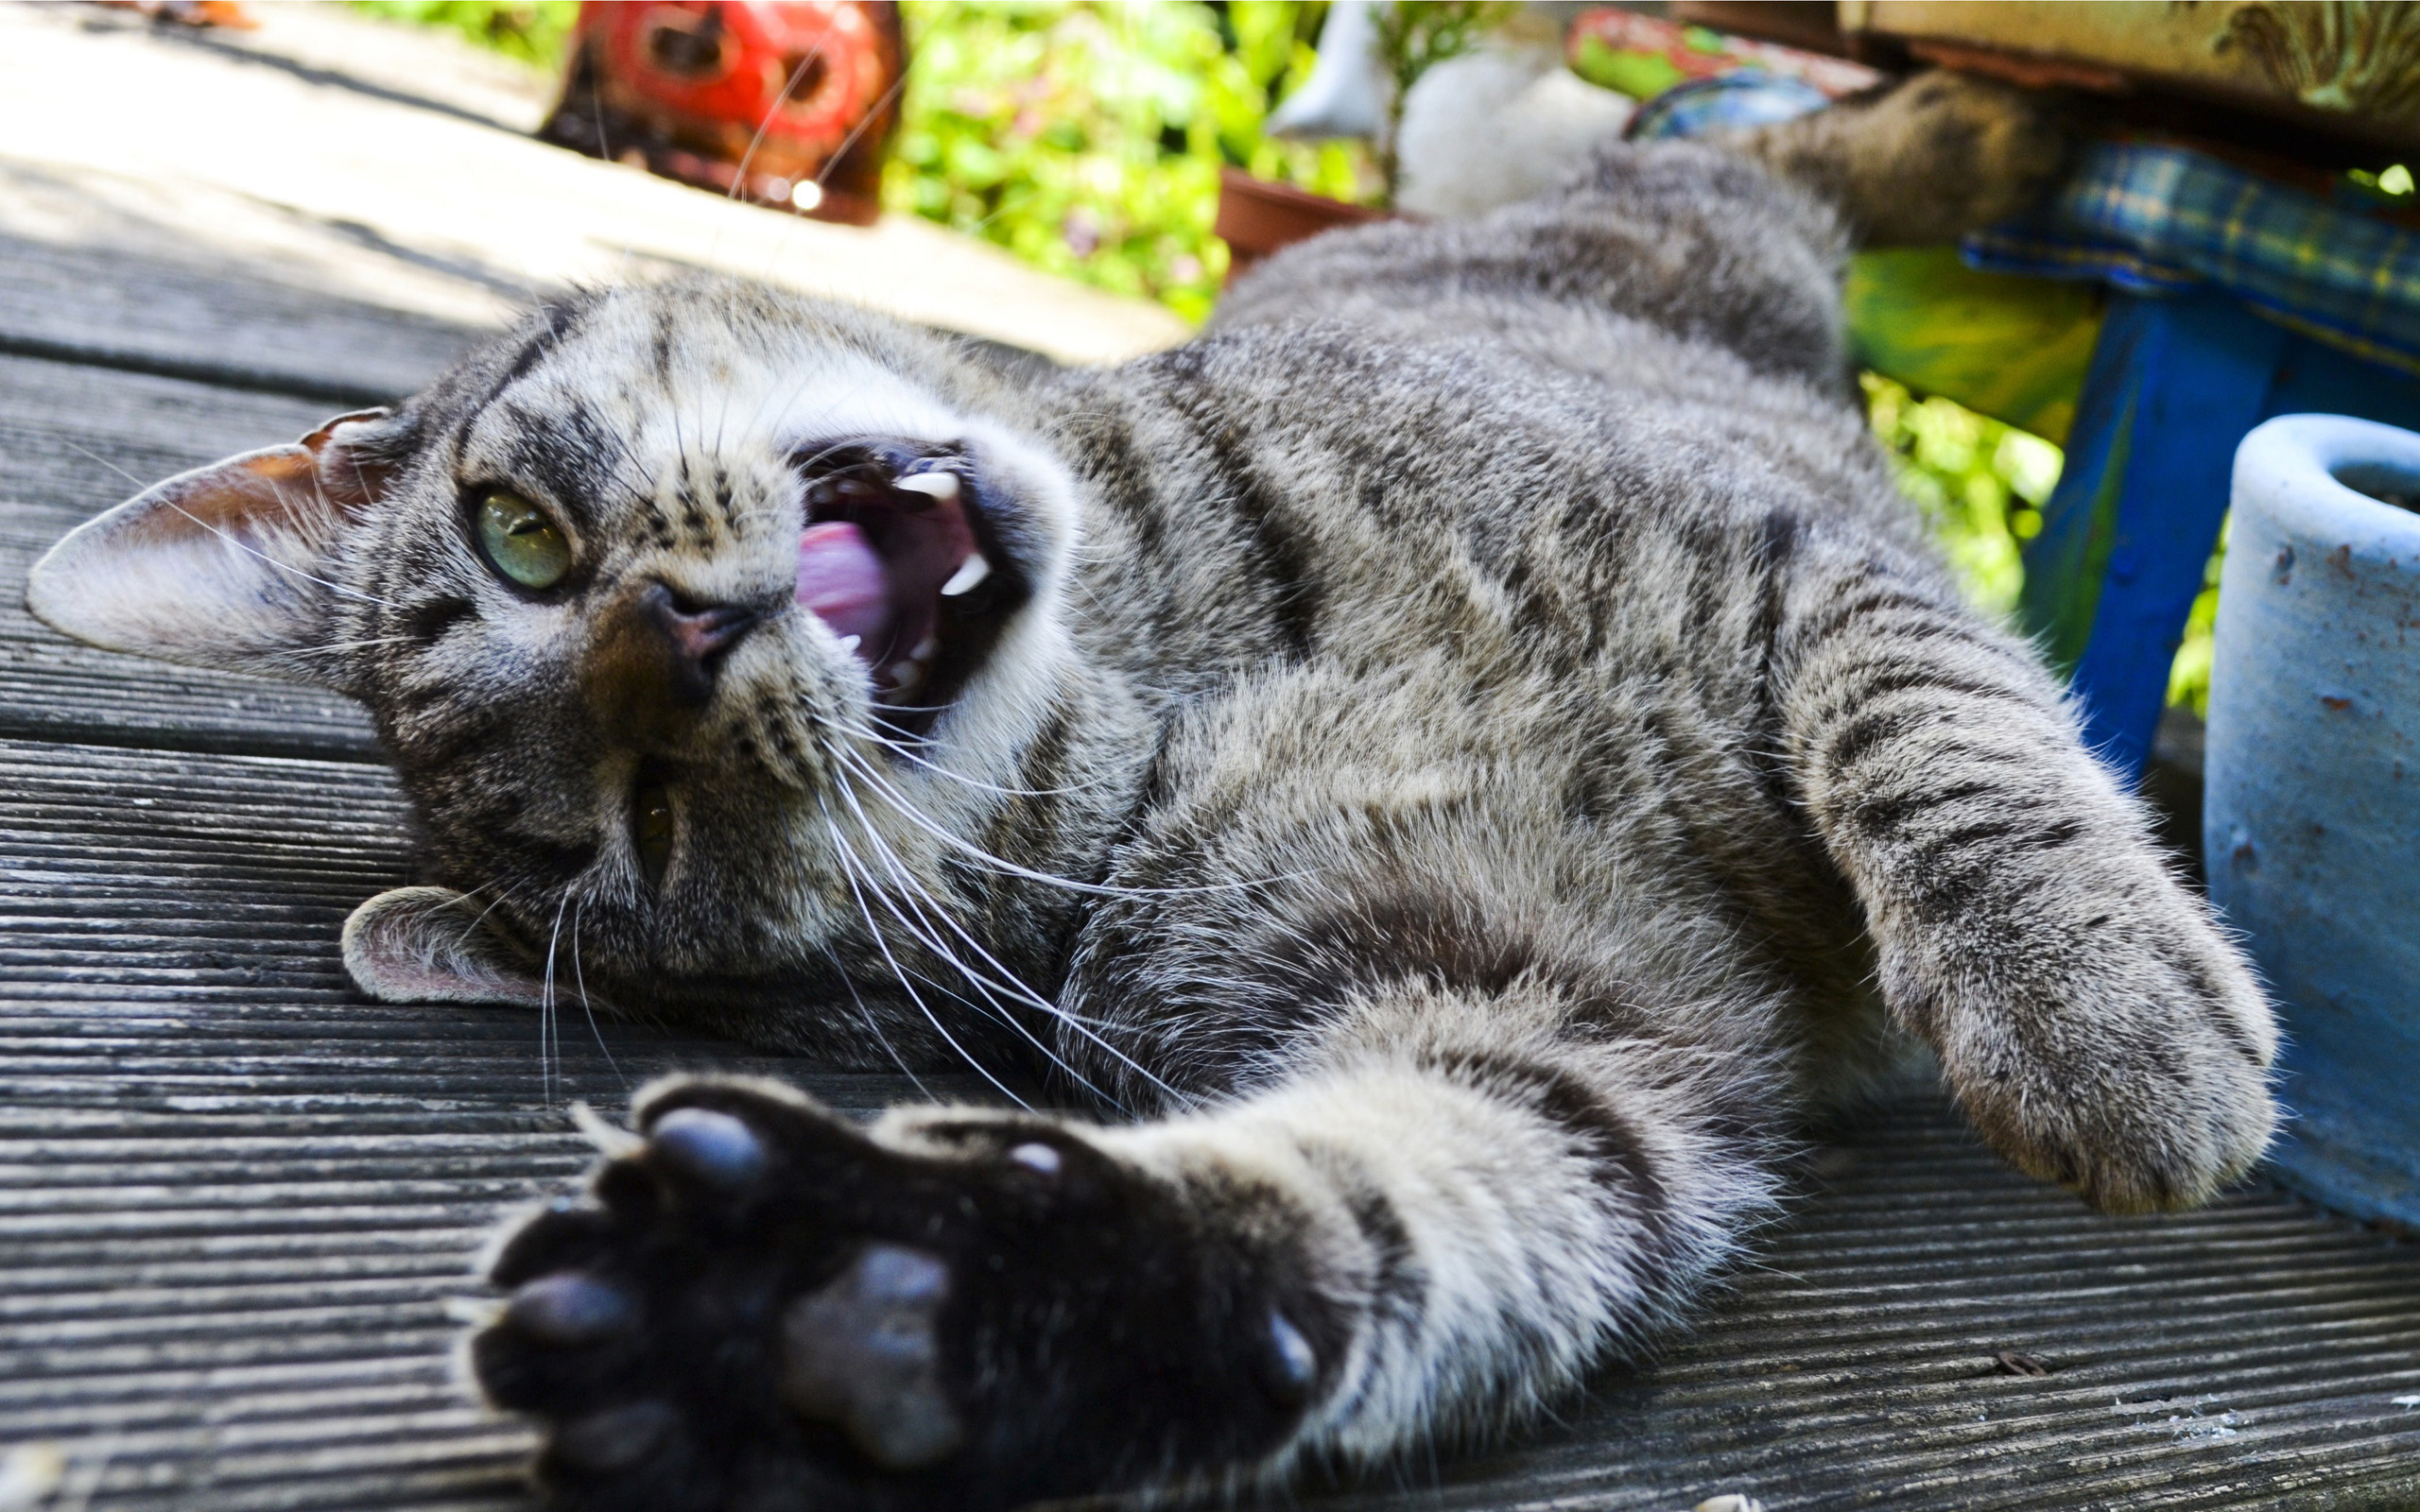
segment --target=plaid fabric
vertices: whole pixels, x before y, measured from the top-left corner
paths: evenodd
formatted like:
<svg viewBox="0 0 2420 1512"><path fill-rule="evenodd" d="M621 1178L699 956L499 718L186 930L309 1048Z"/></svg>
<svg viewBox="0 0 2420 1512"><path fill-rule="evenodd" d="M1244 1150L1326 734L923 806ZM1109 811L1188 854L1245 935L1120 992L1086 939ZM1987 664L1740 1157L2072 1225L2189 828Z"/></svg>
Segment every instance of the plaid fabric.
<svg viewBox="0 0 2420 1512"><path fill-rule="evenodd" d="M2225 289L2263 316L2367 358L2420 372L2420 233L2284 185L2187 148L2142 143L2096 143L2087 148L2066 187L2037 215L1973 234L1961 249L1971 266L1992 270L2102 280L2134 292L2157 294L2205 284Z"/></svg>

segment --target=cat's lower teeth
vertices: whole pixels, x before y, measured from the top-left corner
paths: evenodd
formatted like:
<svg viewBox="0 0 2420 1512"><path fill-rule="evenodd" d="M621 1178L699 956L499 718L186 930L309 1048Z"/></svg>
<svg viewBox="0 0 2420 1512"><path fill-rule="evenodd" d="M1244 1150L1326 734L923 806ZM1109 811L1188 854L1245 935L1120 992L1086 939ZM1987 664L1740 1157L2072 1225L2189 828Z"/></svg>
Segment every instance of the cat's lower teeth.
<svg viewBox="0 0 2420 1512"><path fill-rule="evenodd" d="M893 694L906 694L913 692L924 680L925 670L922 664L910 660L902 660L891 664L886 671Z"/></svg>

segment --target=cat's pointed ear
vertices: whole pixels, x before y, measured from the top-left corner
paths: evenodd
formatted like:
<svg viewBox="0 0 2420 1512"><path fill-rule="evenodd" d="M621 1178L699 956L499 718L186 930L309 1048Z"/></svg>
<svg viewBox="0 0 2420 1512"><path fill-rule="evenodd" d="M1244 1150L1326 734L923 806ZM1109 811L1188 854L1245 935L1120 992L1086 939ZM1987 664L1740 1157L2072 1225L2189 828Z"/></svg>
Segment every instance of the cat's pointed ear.
<svg viewBox="0 0 2420 1512"><path fill-rule="evenodd" d="M398 1003L462 1002L542 1006L546 1000L543 983L509 947L482 927L481 910L467 895L443 887L417 886L388 890L356 907L342 931L342 954L347 971L360 990L380 1001Z"/></svg>
<svg viewBox="0 0 2420 1512"><path fill-rule="evenodd" d="M338 555L345 533L379 503L399 466L410 422L382 408L339 415L297 443L248 453L169 478L77 528L36 563L28 577L27 606L37 617L64 633L102 647L179 662L344 687L343 661L326 650L340 583Z"/></svg>

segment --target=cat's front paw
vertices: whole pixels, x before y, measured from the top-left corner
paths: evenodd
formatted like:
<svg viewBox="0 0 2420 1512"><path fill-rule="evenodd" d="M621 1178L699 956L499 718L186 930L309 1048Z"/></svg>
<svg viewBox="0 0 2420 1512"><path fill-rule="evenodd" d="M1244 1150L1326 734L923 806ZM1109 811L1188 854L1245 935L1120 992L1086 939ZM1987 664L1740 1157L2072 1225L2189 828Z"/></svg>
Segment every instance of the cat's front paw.
<svg viewBox="0 0 2420 1512"><path fill-rule="evenodd" d="M1262 1459L1286 1441L1336 1355L1323 1312L1248 1193L1208 1194L1129 1168L1075 1129L1036 1118L929 1112L872 1136L786 1091L736 1082L684 1082L643 1102L638 1121L646 1142L598 1170L592 1202L560 1202L506 1243L492 1276L512 1297L502 1318L472 1340L472 1363L490 1398L546 1428L538 1474L555 1505L579 1508L708 1509L995 1507L1049 1496L1179 1481Z"/></svg>
<svg viewBox="0 0 2420 1512"><path fill-rule="evenodd" d="M2027 1173L2068 1186L2098 1207L2118 1212L2187 1207L2204 1201L2256 1162L2273 1132L2277 1115L2268 1072L2277 1045L2273 1014L2247 967L2194 902L2162 876L2128 889L2032 898L2026 928L1992 940L1970 935L1941 956L1924 1012L1955 1097L1996 1149Z"/></svg>

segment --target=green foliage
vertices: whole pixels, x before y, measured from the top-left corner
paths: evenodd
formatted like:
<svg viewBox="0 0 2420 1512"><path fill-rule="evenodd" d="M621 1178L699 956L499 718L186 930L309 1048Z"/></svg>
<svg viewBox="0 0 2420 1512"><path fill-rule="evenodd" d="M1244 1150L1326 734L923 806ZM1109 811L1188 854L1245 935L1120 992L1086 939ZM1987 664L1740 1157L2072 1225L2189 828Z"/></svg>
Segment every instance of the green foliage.
<svg viewBox="0 0 2420 1512"><path fill-rule="evenodd" d="M2220 577L2227 545L2228 527L2222 525L2218 546L2205 565L2204 581L2189 612L2182 641L2171 667L2166 701L2171 706L2187 705L2197 716L2206 716L2213 655L2213 644Z"/></svg>
<svg viewBox="0 0 2420 1512"><path fill-rule="evenodd" d="M1108 0L906 0L902 9L915 60L883 193L887 208L924 215L1002 246L1031 264L1104 288L1153 298L1195 320L1208 314L1226 269L1226 248L1211 234L1221 163L1356 202L1376 198L1384 183L1370 152L1357 145L1282 143L1261 134L1268 110L1308 73L1323 5L1294 0L1234 0L1221 8L1188 0L1127 5ZM1863 379L1873 427L1897 460L1901 485L1934 527L1975 603L2006 616L2022 588L2021 546L2034 535L2063 459L2056 446L1939 398L1918 398L1897 383L1870 373ZM557 67L577 9L575 0L354 0L361 9L403 20L452 27L487 46ZM1383 44L1402 79L1464 49L1503 6L1450 0L1414 7ZM2170 702L2205 703L2218 558L2214 558L2171 677Z"/></svg>
<svg viewBox="0 0 2420 1512"><path fill-rule="evenodd" d="M1591 82L1642 101L1685 80L1686 75L1667 57L1643 52L1616 50L1596 35L1582 37L1574 64L1576 72Z"/></svg>
<svg viewBox="0 0 2420 1512"><path fill-rule="evenodd" d="M1919 399L1894 381L1868 372L1861 379L1874 429L1895 458L1902 490L1916 503L1942 543L1972 603L2005 619L2014 610L2023 583L2022 546L2042 529L2041 511L2058 479L2064 455L2053 444L1937 397ZM2198 716L2206 711L2219 578L2225 548L2224 535L2210 559L2171 668L2167 698L2169 705L2188 705Z"/></svg>
<svg viewBox="0 0 2420 1512"><path fill-rule="evenodd" d="M354 0L354 9L399 21L457 30L477 43L551 70L560 66L579 9L578 0Z"/></svg>
<svg viewBox="0 0 2420 1512"><path fill-rule="evenodd" d="M1324 5L1305 0L1236 0L1219 7L1190 0L905 0L901 11L913 60L882 196L887 209L923 215L1006 248L1032 265L1108 289L1155 299L1194 321L1206 317L1227 270L1227 249L1212 233L1221 163L1359 203L1382 189L1370 151L1359 144L1278 142L1261 134L1271 105L1307 74ZM561 67L577 0L354 0L358 8L399 20L452 28L483 44L548 67Z"/></svg>
<svg viewBox="0 0 2420 1512"><path fill-rule="evenodd" d="M1876 373L1862 376L1871 423L1897 463L1900 485L1930 523L1973 603L2003 618L2014 610L2023 580L2020 550L2041 528L2040 509L2057 481L2064 455L2048 442L1938 397L1918 399L1904 387Z"/></svg>
<svg viewBox="0 0 2420 1512"><path fill-rule="evenodd" d="M1368 153L1355 145L1283 143L1264 137L1261 126L1274 100L1308 71L1321 7L1278 0L1236 0L1221 8L1182 0L1145 5L1027 1L910 0L902 8L914 60L883 192L887 208L919 215L1003 246L1033 265L1115 291L1152 297L1196 321L1208 314L1227 268L1227 249L1211 234L1222 163L1341 198L1364 198L1372 186Z"/></svg>
<svg viewBox="0 0 2420 1512"><path fill-rule="evenodd" d="M1661 54L1636 50L1616 49L1594 33L1582 35L1573 64L1575 72L1591 82L1643 101L1683 82L1689 77L1668 58ZM1725 52L1721 36L1706 28L1692 26L1684 29L1683 41L1694 52L1719 56Z"/></svg>

